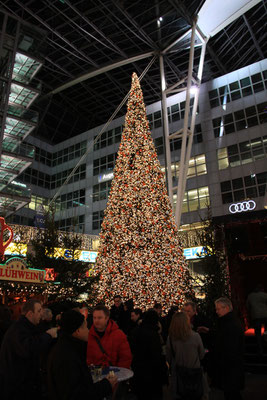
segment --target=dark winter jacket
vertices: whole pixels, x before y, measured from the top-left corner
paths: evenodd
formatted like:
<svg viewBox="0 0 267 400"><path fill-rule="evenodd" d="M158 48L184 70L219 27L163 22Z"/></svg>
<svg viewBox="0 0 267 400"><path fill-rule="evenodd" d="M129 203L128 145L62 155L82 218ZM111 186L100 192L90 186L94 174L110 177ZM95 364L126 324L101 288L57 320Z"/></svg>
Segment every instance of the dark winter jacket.
<svg viewBox="0 0 267 400"><path fill-rule="evenodd" d="M47 375L47 384L49 396L49 400L75 400L79 399L94 400L99 400L110 394L112 391L111 385L107 379L103 379L102 381L93 384L92 378L86 362L86 343L78 339L74 338L70 335L62 334L48 356Z"/></svg>
<svg viewBox="0 0 267 400"><path fill-rule="evenodd" d="M120 306L118 307L114 305L111 307L110 312L110 319L115 322L119 327L121 329L123 328L125 316L125 311L123 305L124 304L120 304Z"/></svg>
<svg viewBox="0 0 267 400"><path fill-rule="evenodd" d="M130 368L132 359L131 351L126 335L119 329L117 324L113 321L109 320L107 327L103 336L100 338L95 330L94 324L90 329L88 338L87 355L87 361L88 365L92 364L97 365L108 366L110 365L127 368ZM96 338L98 338L101 343L104 350L106 354L104 354L97 343Z"/></svg>
<svg viewBox="0 0 267 400"><path fill-rule="evenodd" d="M243 358L244 354L244 333L240 322L233 314L233 312L230 312L218 319L218 324L215 341L215 345L212 357L213 363L213 383L218 387L226 391L239 390L244 387L244 362Z"/></svg>
<svg viewBox="0 0 267 400"><path fill-rule="evenodd" d="M41 390L40 370L39 365L41 353L47 350L53 338L49 334L45 333L40 334L37 329L25 316L21 316L19 320L13 323L6 333L3 340L0 353L0 376L1 400L11 400L21 398L26 398L30 399L33 397L39 398Z"/></svg>
<svg viewBox="0 0 267 400"><path fill-rule="evenodd" d="M157 325L152 325L142 321L142 324L133 330L129 339L133 356L132 368L134 372L134 378L137 384L141 386L144 385L151 390L151 386L156 387L160 387L166 382L167 376L167 370L165 357L162 354L162 347Z"/></svg>

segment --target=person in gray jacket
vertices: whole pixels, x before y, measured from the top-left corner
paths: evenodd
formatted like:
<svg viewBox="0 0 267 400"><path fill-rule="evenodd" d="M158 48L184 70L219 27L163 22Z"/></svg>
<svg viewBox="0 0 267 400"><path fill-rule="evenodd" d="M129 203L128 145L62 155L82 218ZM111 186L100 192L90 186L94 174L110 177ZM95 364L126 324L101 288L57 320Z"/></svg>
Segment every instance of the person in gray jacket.
<svg viewBox="0 0 267 400"><path fill-rule="evenodd" d="M261 328L263 324L264 326L265 334L267 334L267 293L264 292L264 288L262 284L258 284L253 292L248 295L247 302L247 307L251 323L254 329L257 342L258 350L259 355L263 355L263 344L261 334Z"/></svg>
<svg viewBox="0 0 267 400"><path fill-rule="evenodd" d="M181 399L176 380L176 366L184 367L194 369L198 369L201 367L200 360L204 358L205 352L204 347L200 335L192 330L189 318L184 312L178 312L173 315L169 331L166 347L166 358L170 366L171 372L171 386L173 399Z"/></svg>

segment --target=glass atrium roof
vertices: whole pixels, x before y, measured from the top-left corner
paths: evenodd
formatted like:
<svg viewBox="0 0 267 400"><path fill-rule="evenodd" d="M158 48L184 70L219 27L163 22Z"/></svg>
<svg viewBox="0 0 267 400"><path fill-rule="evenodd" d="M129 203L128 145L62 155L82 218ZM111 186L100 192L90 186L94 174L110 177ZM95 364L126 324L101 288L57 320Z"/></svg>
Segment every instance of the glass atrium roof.
<svg viewBox="0 0 267 400"><path fill-rule="evenodd" d="M30 122L22 121L16 118L12 118L8 117L7 116L6 121L4 133L4 137L8 136L13 137L11 136L16 137L22 139L29 135L30 132L34 129L36 125L31 124Z"/></svg>
<svg viewBox="0 0 267 400"><path fill-rule="evenodd" d="M39 122L38 121L38 112L29 109L25 109L24 107L18 105L10 104L9 104L7 109L7 113L10 115L21 118L28 121L35 123Z"/></svg>
<svg viewBox="0 0 267 400"><path fill-rule="evenodd" d="M17 84L12 82L9 97L9 103L13 104L17 104L22 106L26 108L30 106L33 101L37 98L40 92L36 90L36 91L22 85Z"/></svg>
<svg viewBox="0 0 267 400"><path fill-rule="evenodd" d="M13 157L2 154L1 159L0 167L6 170L11 170L14 174L18 174L23 168L23 167L28 166L26 165L30 163L27 161L21 160L18 158Z"/></svg>
<svg viewBox="0 0 267 400"><path fill-rule="evenodd" d="M25 185L18 182L13 182L8 186L1 190L0 197L0 210L1 214L7 216L11 214L17 210L23 207L30 202L31 196L31 191Z"/></svg>
<svg viewBox="0 0 267 400"><path fill-rule="evenodd" d="M9 171L1 170L1 167L0 169L0 190L2 190L7 184L10 180L14 178L15 175L14 175L13 171Z"/></svg>
<svg viewBox="0 0 267 400"><path fill-rule="evenodd" d="M7 137L9 138L5 138L2 145L2 149L3 153L13 153L15 157L16 156L26 157L32 159L33 161L35 152L35 147L28 144L20 143L17 140L13 138Z"/></svg>
<svg viewBox="0 0 267 400"><path fill-rule="evenodd" d="M14 68L13 71L12 78L18 82L29 83L30 81L40 68L41 68L42 64L41 62L33 59L21 53L17 52L15 58Z"/></svg>

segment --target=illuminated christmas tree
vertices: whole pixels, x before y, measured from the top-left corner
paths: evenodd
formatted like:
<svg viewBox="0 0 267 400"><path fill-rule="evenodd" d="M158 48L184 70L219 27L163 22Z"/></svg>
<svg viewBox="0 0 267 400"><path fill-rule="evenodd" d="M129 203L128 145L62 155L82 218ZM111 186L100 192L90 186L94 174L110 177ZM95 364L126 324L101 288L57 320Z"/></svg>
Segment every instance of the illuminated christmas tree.
<svg viewBox="0 0 267 400"><path fill-rule="evenodd" d="M98 291L98 301L103 300L109 305L115 294L119 294L125 299L133 298L135 306L146 308L153 306L155 301L161 302L163 306L168 307L173 304L182 304L186 298L192 297L192 287L190 282L188 269L178 237L178 232L172 212L171 204L166 189L164 176L159 163L147 120L143 96L137 75L133 73L132 82L125 123L125 127L118 153L110 194L101 229L99 251L95 269L100 275Z"/></svg>

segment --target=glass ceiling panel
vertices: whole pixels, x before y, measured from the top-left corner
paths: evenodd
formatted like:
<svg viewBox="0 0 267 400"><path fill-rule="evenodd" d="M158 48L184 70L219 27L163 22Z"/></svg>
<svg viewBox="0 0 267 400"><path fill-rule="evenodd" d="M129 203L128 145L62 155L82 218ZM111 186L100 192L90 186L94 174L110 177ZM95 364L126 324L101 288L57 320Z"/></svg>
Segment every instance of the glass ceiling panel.
<svg viewBox="0 0 267 400"><path fill-rule="evenodd" d="M27 123L24 121L20 121L16 119L8 117L6 119L6 123L4 133L4 137L7 133L7 135L15 136L13 137L23 138L29 134L34 128L34 126L29 123Z"/></svg>
<svg viewBox="0 0 267 400"><path fill-rule="evenodd" d="M41 63L23 54L17 52L16 54L14 66L13 71L12 78L20 82L29 83L30 81L38 70L42 65Z"/></svg>
<svg viewBox="0 0 267 400"><path fill-rule="evenodd" d="M39 122L38 121L38 112L28 109L26 109L23 107L15 105L11 105L9 104L7 109L7 113L10 115L25 119L25 120L35 123Z"/></svg>
<svg viewBox="0 0 267 400"><path fill-rule="evenodd" d="M23 144L20 143L15 139L9 137L5 137L3 141L2 148L2 150L8 152L12 153L16 156L23 156L28 157L33 159L35 154L35 150L34 146L27 144L23 143Z"/></svg>
<svg viewBox="0 0 267 400"><path fill-rule="evenodd" d="M6 136L3 140L2 147L2 151L11 152L15 152L19 145L19 141L15 138L8 137Z"/></svg>
<svg viewBox="0 0 267 400"><path fill-rule="evenodd" d="M16 176L16 173L13 174L11 170L10 172L0 170L0 190L1 190L5 187L8 182Z"/></svg>
<svg viewBox="0 0 267 400"><path fill-rule="evenodd" d="M1 197L1 193L5 193L7 195L22 197L29 199L30 199L31 195L31 191L26 185L19 182L12 181L9 185L4 188L0 194Z"/></svg>
<svg viewBox="0 0 267 400"><path fill-rule="evenodd" d="M13 170L13 171L18 173L21 169L22 168L29 162L22 160L2 154L1 159L0 167L1 167L8 170Z"/></svg>
<svg viewBox="0 0 267 400"><path fill-rule="evenodd" d="M39 93L32 90L14 83L12 83L11 86L9 98L9 103L11 103L21 105L26 108L30 106L30 105L35 99L39 94Z"/></svg>
<svg viewBox="0 0 267 400"><path fill-rule="evenodd" d="M20 201L11 199L10 198L2 197L0 195L0 210L4 210L2 211L13 209L15 210L25 202Z"/></svg>

